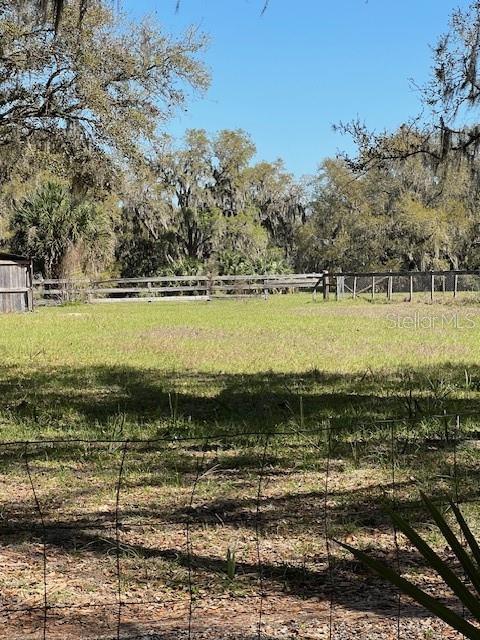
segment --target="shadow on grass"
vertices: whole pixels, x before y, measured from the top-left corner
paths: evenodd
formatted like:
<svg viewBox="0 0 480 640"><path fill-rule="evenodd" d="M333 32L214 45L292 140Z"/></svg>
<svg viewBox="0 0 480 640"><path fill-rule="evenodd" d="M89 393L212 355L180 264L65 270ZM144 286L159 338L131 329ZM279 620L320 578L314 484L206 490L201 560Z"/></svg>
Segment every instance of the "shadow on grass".
<svg viewBox="0 0 480 640"><path fill-rule="evenodd" d="M186 432L203 435L233 430L237 432L254 430L269 431L290 422L309 427L330 418L348 425L359 420L372 420L395 416L415 416L419 418L430 414L480 412L480 366L472 364L402 370L402 369L354 374L329 373L316 370L289 374L266 372L255 374L240 374L173 372L129 367L103 366L80 368L35 369L20 373L15 368L0 366L0 411L4 416L4 423L16 424L23 433L41 437L45 432L58 434L75 432L79 435L113 437L144 434L148 437L159 430L169 430L173 433Z"/></svg>
<svg viewBox="0 0 480 640"><path fill-rule="evenodd" d="M39 439L43 436L93 438L172 437L173 451L167 441L151 452L147 447L130 452L122 496L141 488L162 490L177 476L182 498L168 505L151 503L121 505L122 535L135 526L139 539L144 521L168 528L228 526L245 529L250 535L260 526L263 535L308 536L316 540L325 536L325 484L327 444L323 435L314 440L296 438L294 430L316 428L328 419L348 433L362 424L393 415L414 417L413 428L432 413L480 413L479 366L469 366L469 380L465 378L465 366L446 366L442 368L344 375L312 371L301 374L266 373L245 375L161 372L156 370L115 367L36 369L24 375L4 366L1 371L0 406L9 436L18 428L25 439ZM40 498L46 525L45 531L28 487L24 455L29 457L34 484L48 483L65 462L87 476L105 472L105 460L113 465L109 480L113 497L123 450L117 447L102 449L59 443L51 448L41 445L3 447L0 451L3 473L23 471L22 492L3 497L0 539L7 547L41 541L46 530L47 545L69 554L85 548L94 558L113 553L117 539L107 533L116 519L114 499L108 509L99 509L85 516L62 516L62 506L86 503L99 487L64 489L61 480ZM429 479L433 496L453 488L452 455L458 453L448 438L443 444L399 447L395 452L417 477L398 480L395 485L399 510L411 514L412 522L429 523L419 505L417 488ZM386 480L364 487L330 488L328 494L328 528L335 533L372 528L372 537L391 528L381 504L391 500L393 487ZM334 592L337 602L352 610L395 612L394 594L355 563L338 557L334 566L339 586ZM262 563L262 571L272 590L302 598L329 599L328 570L323 556L315 569L273 561ZM224 579L225 563L213 548L210 553L187 553L179 547L164 548L139 542L122 544L122 551L147 561L158 557L175 567L192 568L199 580ZM390 450L387 428L386 435L359 452L348 442L333 439L331 443L331 474L348 473L357 465L382 469L387 479ZM214 468L221 495L222 484L235 486L242 495L232 498L227 495L199 496L190 508L188 498L199 475L199 460L207 469ZM461 490L462 500L477 500L480 473L474 461L457 456L455 473L466 481ZM214 442L215 434L257 431L264 435L281 429L292 431L292 443L278 442L262 454L263 437ZM280 495L264 496L258 491L259 476L276 483L293 477L292 486ZM319 488L304 490L295 485L297 472L317 473ZM239 576L257 576L259 567L254 562L237 562ZM416 554L402 550L402 563L423 566ZM190 434L200 438L197 442L180 444L176 438Z"/></svg>
<svg viewBox="0 0 480 640"><path fill-rule="evenodd" d="M318 474L318 489L300 490L292 486L275 495L257 495L260 466L255 475L246 477L240 468L235 487L242 493L234 497L226 497L230 489L221 473L215 477L215 497L201 494L201 486L192 475L188 476L176 497L162 500L162 490L168 490L169 485L159 485L155 493L149 493L150 484L146 480L140 485L124 477L118 510L119 526L124 531L140 530L155 527L166 531L173 530L182 531L187 525L204 530L226 527L256 534L258 527L264 536L280 535L289 538L303 538L315 532L316 540L322 539L327 528L330 535L343 535L347 533L375 531L391 532L392 527L387 508L392 506L392 492L395 491L395 510L415 525L431 524L420 497L420 489L426 490L430 497L441 507L454 495L456 480L459 485L456 498L460 504L471 505L480 513L480 468L458 463L456 479L451 475L448 463L442 463L438 457L427 462L423 454L422 465L427 464L426 477L419 480L409 479L393 483L386 479L357 488L345 475L348 488L328 488L328 507L325 511L325 499L324 474ZM45 474L35 475L33 479L42 514L36 505L32 495L28 495L27 477L21 485L23 497L1 500L0 537L23 533L41 537L44 528L52 533L64 531L81 531L89 529L111 529L116 523L115 478L111 479L110 500L104 496L97 500L99 487L95 486L64 489L60 483L44 494L42 484L55 476L53 472L48 479ZM432 465L436 465L437 482L428 477ZM139 497L138 489L144 487L146 492ZM194 491L193 507L189 504ZM425 482L431 483L427 489Z"/></svg>

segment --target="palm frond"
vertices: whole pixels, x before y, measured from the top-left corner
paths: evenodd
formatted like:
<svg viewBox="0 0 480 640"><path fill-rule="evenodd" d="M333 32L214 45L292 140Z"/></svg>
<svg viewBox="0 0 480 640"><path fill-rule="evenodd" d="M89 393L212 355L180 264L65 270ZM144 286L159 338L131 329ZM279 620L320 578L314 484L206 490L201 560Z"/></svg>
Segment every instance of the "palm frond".
<svg viewBox="0 0 480 640"><path fill-rule="evenodd" d="M352 553L356 558L380 576L388 581L428 610L470 640L480 640L480 630L450 609L418 587L404 578L381 562L372 557L368 554L340 541L334 541L340 546Z"/></svg>
<svg viewBox="0 0 480 640"><path fill-rule="evenodd" d="M447 523L445 519L438 509L428 497L422 493L422 499L434 521L440 530L445 539L462 566L465 573L470 579L478 594L480 595L480 572L478 568L474 563L463 547L460 541Z"/></svg>
<svg viewBox="0 0 480 640"><path fill-rule="evenodd" d="M473 593L415 530L402 517L390 510L390 516L397 529L412 543L424 558L428 566L437 573L460 601L470 612L475 620L480 623L480 547L457 505L449 503L465 539L471 554L464 547L440 511L430 499L422 493L422 500L427 510L453 552L477 593ZM339 545L351 553L364 564L439 618L471 640L480 640L480 629L469 622L450 608L403 577L399 573L362 551L354 548L347 544L335 541Z"/></svg>

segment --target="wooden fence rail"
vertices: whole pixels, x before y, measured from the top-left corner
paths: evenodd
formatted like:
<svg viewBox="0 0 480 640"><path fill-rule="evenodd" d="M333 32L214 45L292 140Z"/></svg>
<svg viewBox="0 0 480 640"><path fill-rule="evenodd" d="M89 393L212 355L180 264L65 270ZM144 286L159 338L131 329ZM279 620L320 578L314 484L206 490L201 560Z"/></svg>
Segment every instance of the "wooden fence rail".
<svg viewBox="0 0 480 640"><path fill-rule="evenodd" d="M56 304L67 301L82 301L94 303L127 302L151 302L175 300L186 301L200 301L218 298L263 296L266 300L270 294L304 291L311 291L315 300L320 291L325 301L333 294L338 301L346 297L357 298L365 296L373 300L380 295L391 301L397 295L404 294L405 300L412 301L416 293L423 293L433 302L439 294L450 294L455 298L462 292L478 293L480 298L480 271L459 270L455 271L433 271L415 272L411 271L383 272L335 272L245 275L218 276L206 275L158 276L152 277L107 279L91 281L87 280L38 280L34 282L35 298L39 304Z"/></svg>
<svg viewBox="0 0 480 640"><path fill-rule="evenodd" d="M83 280L54 280L50 279L38 280L34 283L37 303L52 304L73 300L82 300L95 303L146 301L191 300L208 300L219 297L259 296L268 297L269 293L304 290L315 290L321 282L322 274L274 274L219 276L197 275L107 279L93 281Z"/></svg>

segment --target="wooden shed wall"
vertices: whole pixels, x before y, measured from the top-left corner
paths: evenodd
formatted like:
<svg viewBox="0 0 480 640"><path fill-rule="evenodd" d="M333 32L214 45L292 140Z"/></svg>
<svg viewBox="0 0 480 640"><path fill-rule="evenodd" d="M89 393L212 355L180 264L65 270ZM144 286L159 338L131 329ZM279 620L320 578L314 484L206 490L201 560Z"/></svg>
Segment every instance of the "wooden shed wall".
<svg viewBox="0 0 480 640"><path fill-rule="evenodd" d="M30 308L29 299L29 291L31 291L30 274L30 265L26 263L6 260L0 260L0 313L21 312L28 310Z"/></svg>

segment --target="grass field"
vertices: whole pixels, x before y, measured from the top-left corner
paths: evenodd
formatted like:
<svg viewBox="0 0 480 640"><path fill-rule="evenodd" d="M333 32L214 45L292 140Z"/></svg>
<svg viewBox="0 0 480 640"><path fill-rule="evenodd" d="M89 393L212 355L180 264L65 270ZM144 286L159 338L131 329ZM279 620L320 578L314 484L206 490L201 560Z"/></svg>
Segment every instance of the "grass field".
<svg viewBox="0 0 480 640"><path fill-rule="evenodd" d="M277 296L268 300L183 304L75 306L41 310L32 315L0 317L1 390L0 406L4 439L77 435L112 436L121 428L124 436L148 436L172 430L172 417L176 427L190 431L271 428L284 424L299 412L300 397L303 401L304 420L313 425L322 417L405 415L411 393L420 412L480 410L480 307L353 303L314 304L308 296ZM427 328L409 326L423 322Z"/></svg>
<svg viewBox="0 0 480 640"><path fill-rule="evenodd" d="M440 499L455 492L467 504L464 512L478 530L478 453L476 445L455 443L456 419L430 416L470 412L461 422L461 432L477 431L476 410L480 414L480 307L369 302L313 303L308 295L257 300L183 304L76 306L43 309L31 315L0 317L0 423L3 441L26 440L31 444L9 444L0 450L0 509L1 605L19 611L1 614L0 638L40 638L47 623L47 638L116 638L117 600L121 592L121 637L137 637L151 629L162 633L157 638L184 638L191 618L195 638L257 638L261 608L261 638L328 638L332 597L336 638L395 638L396 594L332 546L329 564L326 534L372 549L393 563L395 556L392 529L382 507L393 500L421 527L435 546L440 540L418 505L419 487ZM402 626L411 638L450 637L446 630L409 603L403 603ZM411 549L401 540L402 569L437 594L451 601ZM43 439L126 440L131 443L37 443ZM375 419L409 417L407 422L376 424ZM40 609L46 594L50 606L46 624ZM46 555L47 591L43 586L43 551ZM158 438L156 444L135 441Z"/></svg>

